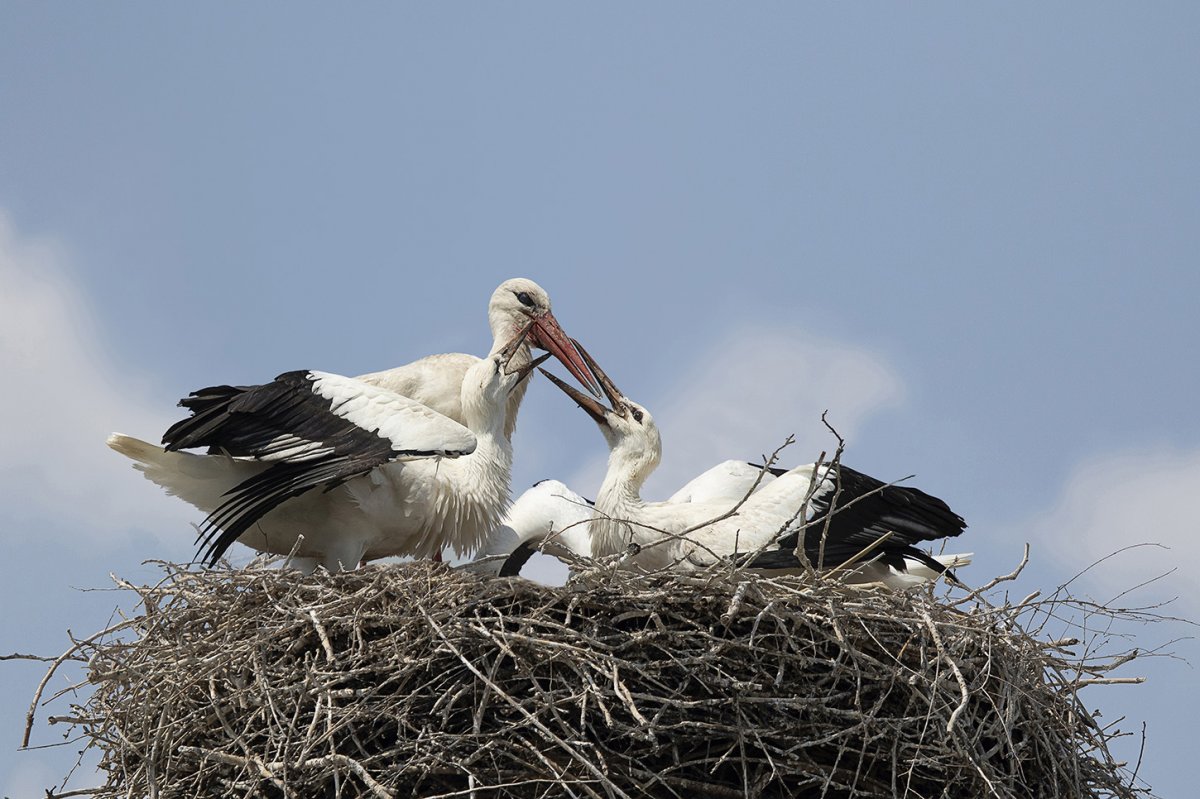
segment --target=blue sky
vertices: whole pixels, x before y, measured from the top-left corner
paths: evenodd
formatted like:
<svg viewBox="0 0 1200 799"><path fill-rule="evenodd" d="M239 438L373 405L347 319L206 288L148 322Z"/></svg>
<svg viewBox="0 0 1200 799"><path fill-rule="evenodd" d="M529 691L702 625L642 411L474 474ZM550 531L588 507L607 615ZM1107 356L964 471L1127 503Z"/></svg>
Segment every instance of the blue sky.
<svg viewBox="0 0 1200 799"><path fill-rule="evenodd" d="M960 548L978 553L967 579L980 582L1013 566L1028 541L1035 559L1014 593L1054 589L1092 560L1132 542L1164 543L1117 557L1073 586L1103 600L1166 570L1179 571L1121 600L1144 605L1179 597L1167 612L1200 618L1194 497L1200 486L1200 423L1196 414L1200 225L1200 9L1192 4L928 4L913 6L653 4L595 8L575 4L280 6L6 4L0 12L0 407L6 444L0 452L0 540L10 561L0 651L59 652L66 637L100 628L118 602L107 574L152 580L143 558L189 559L195 514L148 485L102 443L113 429L153 439L177 416L177 397L212 382L252 383L298 367L354 374L400 364L430 352L486 350L485 301L501 279L528 275L550 291L560 320L661 423L666 456L647 493L662 496L704 466L729 457L756 457L796 433L788 462L806 462L832 444L818 420L823 409L849 441L845 461L885 479L905 476L951 503L971 523ZM1142 773L1161 795L1186 794L1200 695L1192 666L1164 657L1130 665L1148 685L1088 689L1107 720L1149 732ZM518 430L514 486L554 475L589 495L603 472L603 442L591 423L543 381L529 391ZM63 750L13 751L39 667L8 663L0 686L0 713L11 745L0 747L0 793L29 796L60 773ZM1193 631L1171 623L1135 631L1145 649ZM1169 648L1194 663L1198 646L1187 640Z"/></svg>

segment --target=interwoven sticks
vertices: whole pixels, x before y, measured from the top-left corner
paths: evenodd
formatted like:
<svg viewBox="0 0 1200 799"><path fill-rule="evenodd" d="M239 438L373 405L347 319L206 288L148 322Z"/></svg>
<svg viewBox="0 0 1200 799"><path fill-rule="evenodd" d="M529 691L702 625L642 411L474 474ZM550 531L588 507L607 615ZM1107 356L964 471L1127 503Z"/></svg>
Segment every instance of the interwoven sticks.
<svg viewBox="0 0 1200 799"><path fill-rule="evenodd" d="M1019 608L992 606L977 598L951 605L923 591L851 590L830 581L770 580L740 571L713 572L696 581L596 569L559 588L515 579L485 579L437 565L413 563L308 577L273 569L191 572L167 565L167 579L155 587L134 587L142 604L129 627L83 645L94 690L74 721L101 750L108 783L96 797L620 796L1031 797L1133 797L1129 776L1108 754L1107 739L1077 695L1080 666L1055 643L1043 643L1021 628ZM1112 666L1112 659L1089 662L1090 680Z"/></svg>

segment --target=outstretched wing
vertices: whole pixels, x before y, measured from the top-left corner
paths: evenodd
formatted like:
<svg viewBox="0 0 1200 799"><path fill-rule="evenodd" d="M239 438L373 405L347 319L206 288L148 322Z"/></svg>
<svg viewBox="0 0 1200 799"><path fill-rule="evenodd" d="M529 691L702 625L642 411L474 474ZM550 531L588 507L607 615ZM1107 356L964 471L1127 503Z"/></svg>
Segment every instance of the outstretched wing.
<svg viewBox="0 0 1200 799"><path fill-rule="evenodd" d="M473 452L477 442L469 429L418 402L359 380L327 373L303 370L283 373L270 383L250 387L216 386L199 390L179 402L193 413L166 431L162 442L168 450L204 447L211 453L261 461L268 467L227 492L228 499L208 517L199 529L205 560L213 564L240 535L283 501L319 486L327 490L394 460L432 456L455 457Z"/></svg>

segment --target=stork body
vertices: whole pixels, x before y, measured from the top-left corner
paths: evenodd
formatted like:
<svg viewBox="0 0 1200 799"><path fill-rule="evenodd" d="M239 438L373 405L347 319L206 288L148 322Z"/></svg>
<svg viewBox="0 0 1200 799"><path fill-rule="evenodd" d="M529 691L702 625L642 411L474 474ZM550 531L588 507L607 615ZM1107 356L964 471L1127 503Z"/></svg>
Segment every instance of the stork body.
<svg viewBox="0 0 1200 799"><path fill-rule="evenodd" d="M747 496L748 486L718 498L706 497L686 502L649 502L642 499L636 471L619 455L610 461L609 473L597 496L595 516L591 526L591 546L596 555L617 553L637 544L631 563L649 571L667 568L696 569L739 555L748 566L777 572L839 567L889 533L889 537L847 576L854 582L882 582L900 586L913 567L925 578L969 562L969 555L957 555L938 560L913 544L960 533L964 525L941 501L917 489L889 486L842 465L808 464L788 470L770 469L756 491ZM805 563L795 554L802 533ZM644 413L643 424L653 420Z"/></svg>
<svg viewBox="0 0 1200 799"><path fill-rule="evenodd" d="M500 352L480 360L467 371L461 390L466 427L412 400L354 379L321 373L286 373L268 385L240 388L221 386L196 392L188 401L194 415L170 428L165 449L115 433L109 446L135 460L146 477L209 515L200 529L205 544L204 559L214 563L236 539L260 552L297 555L302 567L319 563L332 570L354 568L360 561L393 555L433 556L447 545L459 553L476 547L499 521L508 503L512 450L504 430L509 395L529 371L509 372L506 367L509 353ZM207 454L178 451L191 447L209 447Z"/></svg>
<svg viewBox="0 0 1200 799"><path fill-rule="evenodd" d="M746 461L730 460L718 464L694 478L668 498L668 503L699 502L732 508L746 496L768 485L789 470L763 466ZM938 578L944 571L966 566L971 563L973 552L947 555L931 555L936 567L921 558L905 555L901 564L870 558L845 570L841 579L852 584L881 583L893 588L913 587ZM779 545L761 553L749 561L754 568L774 571L796 571L802 568L794 553L796 536L781 538ZM855 525L873 524L865 508L861 508L855 520L845 517L837 519L842 535ZM860 493L888 491L888 498L895 499L891 488L862 474L869 484L859 486ZM944 517L943 502L930 497L934 515L943 515L941 521L933 524L953 528L956 520ZM840 513L846 513L849 494L839 498ZM814 553L810 563L821 557L817 540ZM881 515L880 501L875 501L875 513ZM919 500L923 491L906 497ZM825 500L818 495L814 498L818 506ZM824 535L824 527L809 523ZM831 534L837 533L831 525Z"/></svg>
<svg viewBox="0 0 1200 799"><path fill-rule="evenodd" d="M630 564L649 571L667 568L694 570L731 557L755 568L779 571L842 567L869 547L875 547L862 561L850 564L848 578L856 582L881 581L893 585L919 582L969 561L970 555L950 555L940 560L914 545L960 534L966 525L943 501L915 488L891 486L840 464L809 464L788 470L770 469L759 477L762 467L725 461L694 480L665 502L646 502L641 495L642 485L661 461L662 439L649 411L621 394L586 352L582 352L612 406L608 408L548 375L597 422L609 446L609 467L597 497L590 532L590 550L599 556L623 552L635 545Z"/></svg>

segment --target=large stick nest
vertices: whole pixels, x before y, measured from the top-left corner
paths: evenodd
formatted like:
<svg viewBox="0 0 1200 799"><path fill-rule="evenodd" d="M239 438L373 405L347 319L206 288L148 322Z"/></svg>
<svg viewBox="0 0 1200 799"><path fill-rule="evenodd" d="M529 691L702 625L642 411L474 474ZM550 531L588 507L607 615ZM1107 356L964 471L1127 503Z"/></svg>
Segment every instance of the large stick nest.
<svg viewBox="0 0 1200 799"><path fill-rule="evenodd" d="M307 577L276 569L194 572L171 566L161 584L140 588L137 615L78 645L75 653L89 658L90 697L67 718L101 749L107 784L96 797L588 796L1057 797L1132 797L1131 776L1108 754L1108 738L1081 701L1077 689L1132 655L1095 659L1066 652L1067 641L1043 642L1019 623L1028 606L988 603L977 595L937 598L932 591L854 590L826 580L768 579L728 569L693 579L639 576L599 566L561 587L477 576L432 564L414 563Z"/></svg>

